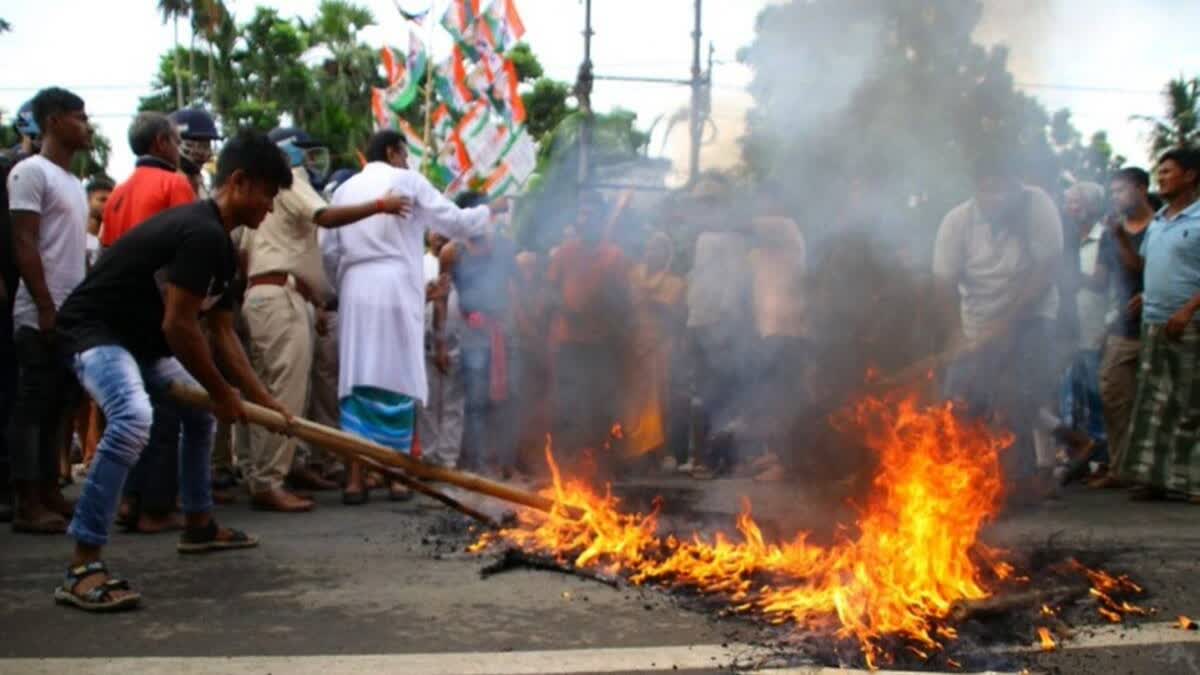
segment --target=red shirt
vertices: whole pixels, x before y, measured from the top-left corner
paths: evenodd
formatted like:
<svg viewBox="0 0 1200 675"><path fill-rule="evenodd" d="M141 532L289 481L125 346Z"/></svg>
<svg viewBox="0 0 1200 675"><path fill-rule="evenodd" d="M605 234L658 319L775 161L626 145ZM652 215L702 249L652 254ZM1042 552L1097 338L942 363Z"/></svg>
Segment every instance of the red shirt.
<svg viewBox="0 0 1200 675"><path fill-rule="evenodd" d="M548 283L557 290L561 298L562 306L551 328L551 343L601 343L625 330L630 319L631 303L628 282L628 264L620 248L608 242L585 243L579 240L572 240L562 244L552 255L547 276Z"/></svg>
<svg viewBox="0 0 1200 675"><path fill-rule="evenodd" d="M166 163L154 157L143 157L138 159L133 174L113 191L105 207L103 215L103 230L101 234L101 244L107 248L123 235L147 219L165 210L196 201L196 196L186 177L176 171Z"/></svg>

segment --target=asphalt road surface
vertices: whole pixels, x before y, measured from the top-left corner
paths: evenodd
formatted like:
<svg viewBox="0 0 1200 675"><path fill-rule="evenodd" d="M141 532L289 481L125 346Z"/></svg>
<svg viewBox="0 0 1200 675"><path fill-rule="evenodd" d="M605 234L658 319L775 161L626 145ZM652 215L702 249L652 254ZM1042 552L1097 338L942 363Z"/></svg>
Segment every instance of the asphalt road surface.
<svg viewBox="0 0 1200 675"><path fill-rule="evenodd" d="M489 561L463 552L463 523L431 500L392 504L378 497L364 508L341 507L335 493L320 494L320 507L311 514L289 515L255 512L242 503L218 509L218 520L262 536L260 548L190 558L174 553L175 535L116 535L106 555L111 568L130 579L145 596L143 609L130 613L100 616L55 606L50 592L60 582L70 544L66 538L0 534L0 673L308 673L323 675L370 672L448 674L721 672L818 673L818 666L786 666L759 647L765 627L684 606L674 596L650 589L612 588L595 582L549 572L517 570L483 580L478 571ZM1054 653L1042 653L1025 644L998 648L996 672L1200 674L1200 634L1170 627L1179 614L1200 618L1200 531L1196 526L1200 508L1179 504L1134 504L1119 494L1078 491L1056 502L1005 518L989 530L988 539L1019 549L1047 544L1103 554L1108 569L1129 573L1149 590L1144 603L1157 613L1134 626L1076 625L1077 633ZM631 493L659 492L712 519L734 510L738 493L765 488L740 481L668 481L642 481Z"/></svg>

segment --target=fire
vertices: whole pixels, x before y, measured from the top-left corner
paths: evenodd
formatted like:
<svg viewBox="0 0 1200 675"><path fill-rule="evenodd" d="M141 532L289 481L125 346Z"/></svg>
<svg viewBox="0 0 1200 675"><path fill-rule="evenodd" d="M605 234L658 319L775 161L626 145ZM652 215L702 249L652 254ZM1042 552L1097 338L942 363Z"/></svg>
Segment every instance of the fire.
<svg viewBox="0 0 1200 675"><path fill-rule="evenodd" d="M1039 638L1042 651L1047 652L1052 652L1057 650L1057 644L1051 635L1050 630L1044 627L1039 627L1037 631Z"/></svg>
<svg viewBox="0 0 1200 675"><path fill-rule="evenodd" d="M658 534L658 504L648 515L621 513L619 501L608 489L600 495L581 482L562 478L548 446L546 454L554 483L545 493L556 502L550 513L528 511L518 514L518 526L481 538L472 551L498 541L557 557L560 561L626 575L634 584L653 583L685 587L726 597L736 611L756 613L775 623L833 631L837 637L856 640L869 666L890 658L880 645L884 637L897 636L906 640L913 652L928 656L957 634L942 622L958 602L988 597L987 580L1011 574L1013 567L994 559L997 554L976 543L980 528L997 512L1003 495L998 453L1011 442L1010 437L958 418L949 404L923 408L911 399L865 399L846 418L879 458L872 494L860 509L855 528L842 533L831 547L811 544L803 531L787 542L768 543L746 504L736 523L737 537L719 533L710 538L695 534L683 539ZM583 516L577 519L569 515L574 509Z"/></svg>
<svg viewBox="0 0 1200 675"><path fill-rule="evenodd" d="M1144 608L1132 604L1125 600L1117 601L1114 596L1143 593L1143 588L1125 575L1113 576L1106 572L1089 568L1072 559L1070 563L1075 570L1084 574L1092 584L1088 594L1097 601L1097 611L1103 618L1112 623L1121 623L1126 615L1147 616L1150 612Z"/></svg>
<svg viewBox="0 0 1200 675"><path fill-rule="evenodd" d="M1176 627L1181 630L1189 630L1194 631L1198 629L1197 623L1188 617L1180 615L1177 620Z"/></svg>

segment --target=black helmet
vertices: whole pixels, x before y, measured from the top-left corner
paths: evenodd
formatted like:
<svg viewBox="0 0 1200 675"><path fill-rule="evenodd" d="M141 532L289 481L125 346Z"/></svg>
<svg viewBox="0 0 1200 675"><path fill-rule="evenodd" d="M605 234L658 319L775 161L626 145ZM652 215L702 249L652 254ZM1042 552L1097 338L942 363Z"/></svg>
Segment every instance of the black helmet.
<svg viewBox="0 0 1200 675"><path fill-rule="evenodd" d="M213 118L208 112L200 108L185 108L171 113L170 118L179 130L181 140L180 151L180 168L189 175L199 174L202 168L213 156L212 142L221 138Z"/></svg>
<svg viewBox="0 0 1200 675"><path fill-rule="evenodd" d="M185 108L174 112L169 116L179 129L180 137L184 140L210 141L219 140L221 137L217 129L214 118L206 111L200 108Z"/></svg>

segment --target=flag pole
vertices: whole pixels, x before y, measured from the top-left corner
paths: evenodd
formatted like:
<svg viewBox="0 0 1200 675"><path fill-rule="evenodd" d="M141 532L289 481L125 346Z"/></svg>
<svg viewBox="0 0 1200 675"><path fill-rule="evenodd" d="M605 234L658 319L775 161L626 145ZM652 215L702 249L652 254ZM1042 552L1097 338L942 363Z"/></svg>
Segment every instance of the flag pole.
<svg viewBox="0 0 1200 675"><path fill-rule="evenodd" d="M425 50L426 48L425 99L425 109L424 140L427 150L425 159L426 165L421 168L427 171L429 163L436 154L437 150L432 137L432 100L435 58L432 50L433 44L432 24L433 16L433 8L436 3L430 2L430 12L427 17Z"/></svg>

